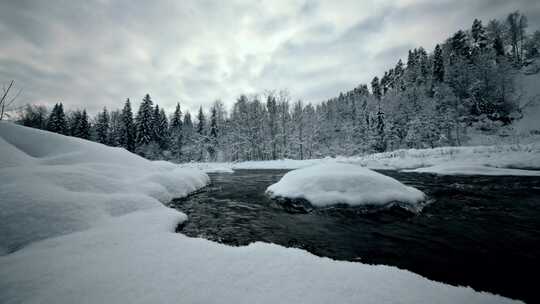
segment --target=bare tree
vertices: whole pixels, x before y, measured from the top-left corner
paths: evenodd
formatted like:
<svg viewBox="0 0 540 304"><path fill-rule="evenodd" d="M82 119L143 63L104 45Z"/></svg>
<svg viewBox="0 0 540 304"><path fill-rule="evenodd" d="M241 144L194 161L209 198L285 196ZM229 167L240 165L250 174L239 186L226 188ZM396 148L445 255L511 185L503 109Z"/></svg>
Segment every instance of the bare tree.
<svg viewBox="0 0 540 304"><path fill-rule="evenodd" d="M8 110L10 106L14 103L19 96L23 89L19 89L17 93L13 94L12 93L14 89L14 80L11 80L7 86L5 85L2 86L2 94L0 98L0 120L3 120L5 114Z"/></svg>

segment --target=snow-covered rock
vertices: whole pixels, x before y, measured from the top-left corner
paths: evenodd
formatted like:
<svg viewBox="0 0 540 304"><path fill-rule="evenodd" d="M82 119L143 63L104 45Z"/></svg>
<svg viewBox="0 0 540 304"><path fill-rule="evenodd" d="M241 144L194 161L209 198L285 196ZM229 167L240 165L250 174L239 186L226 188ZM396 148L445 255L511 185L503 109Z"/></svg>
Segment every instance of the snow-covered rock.
<svg viewBox="0 0 540 304"><path fill-rule="evenodd" d="M414 206L426 199L425 195L419 190L405 185L394 179L361 166L342 163L332 163L312 166L292 171L284 175L280 181L268 187L267 192L272 198L304 199L317 207L324 207L329 205L344 204L352 206L367 205L381 206L397 202Z"/></svg>

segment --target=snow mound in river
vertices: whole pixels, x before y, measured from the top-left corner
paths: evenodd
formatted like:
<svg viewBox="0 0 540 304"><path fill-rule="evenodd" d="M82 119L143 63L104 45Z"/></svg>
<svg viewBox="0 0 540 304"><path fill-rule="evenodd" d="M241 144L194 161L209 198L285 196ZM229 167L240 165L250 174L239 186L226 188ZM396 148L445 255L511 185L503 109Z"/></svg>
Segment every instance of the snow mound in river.
<svg viewBox="0 0 540 304"><path fill-rule="evenodd" d="M399 202L414 205L425 200L425 196L420 190L407 186L392 178L363 167L357 165L341 163L330 163L317 165L292 171L285 174L279 182L267 187L267 193L274 198L305 199L315 206L320 207L337 204L346 204L351 206L366 205L385 205L395 202Z"/></svg>
<svg viewBox="0 0 540 304"><path fill-rule="evenodd" d="M0 123L0 254L12 251L34 241L71 232L87 229L108 218L119 216L138 210L160 206L175 197L182 197L208 183L208 176L198 170L182 169L175 165L165 162L151 162L123 149L110 147L80 139L28 128L8 123Z"/></svg>

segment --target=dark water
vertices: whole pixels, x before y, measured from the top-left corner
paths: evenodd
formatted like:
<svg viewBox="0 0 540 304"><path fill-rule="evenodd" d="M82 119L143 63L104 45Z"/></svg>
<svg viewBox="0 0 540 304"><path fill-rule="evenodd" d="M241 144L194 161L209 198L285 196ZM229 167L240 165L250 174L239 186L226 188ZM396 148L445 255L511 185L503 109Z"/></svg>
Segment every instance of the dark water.
<svg viewBox="0 0 540 304"><path fill-rule="evenodd" d="M404 173L393 171L379 171L425 192L434 202L417 215L398 208L372 213L362 213L350 208L319 209L306 214L289 212L263 194L270 184L278 181L286 170L239 170L232 174L211 174L212 184L199 193L185 199L174 200L171 205L189 215L189 221L178 227L179 231L189 236L202 237L232 245L245 245L255 241L271 242L285 246L303 248L317 255L341 260L360 261L364 263L392 265L409 270L431 279L455 285L470 286L477 290L487 291L531 303L539 303L540 297L536 291L540 269L540 177L528 177L436 176L428 174Z"/></svg>

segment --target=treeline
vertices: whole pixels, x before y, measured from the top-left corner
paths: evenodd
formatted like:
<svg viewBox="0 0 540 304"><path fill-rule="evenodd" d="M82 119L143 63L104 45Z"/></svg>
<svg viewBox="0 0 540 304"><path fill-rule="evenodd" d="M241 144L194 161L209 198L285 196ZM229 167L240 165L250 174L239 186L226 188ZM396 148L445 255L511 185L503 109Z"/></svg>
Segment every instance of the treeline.
<svg viewBox="0 0 540 304"><path fill-rule="evenodd" d="M519 99L514 82L516 72L540 55L540 31L527 35L527 18L519 12L513 12L503 20L491 20L485 27L480 20L475 20L469 30L460 30L429 52L421 47L409 51L406 65L400 59L396 65L381 76L348 92L316 105L299 101L293 102L285 91L240 96L228 112L221 101L216 101L207 112L200 108L195 118L187 111L183 114L179 103L170 117L147 94L134 116L129 98L122 109L110 111L105 109L91 120L83 109L65 114L62 103L57 104L50 113L44 106L27 106L19 117L21 124L88 139L113 146L119 146L150 159L166 159L180 162L191 161L224 161L261 160L287 158L299 159L386 151L401 148L419 148L446 145L460 145L467 140L467 130L473 128L490 132L510 123L520 115Z"/></svg>

